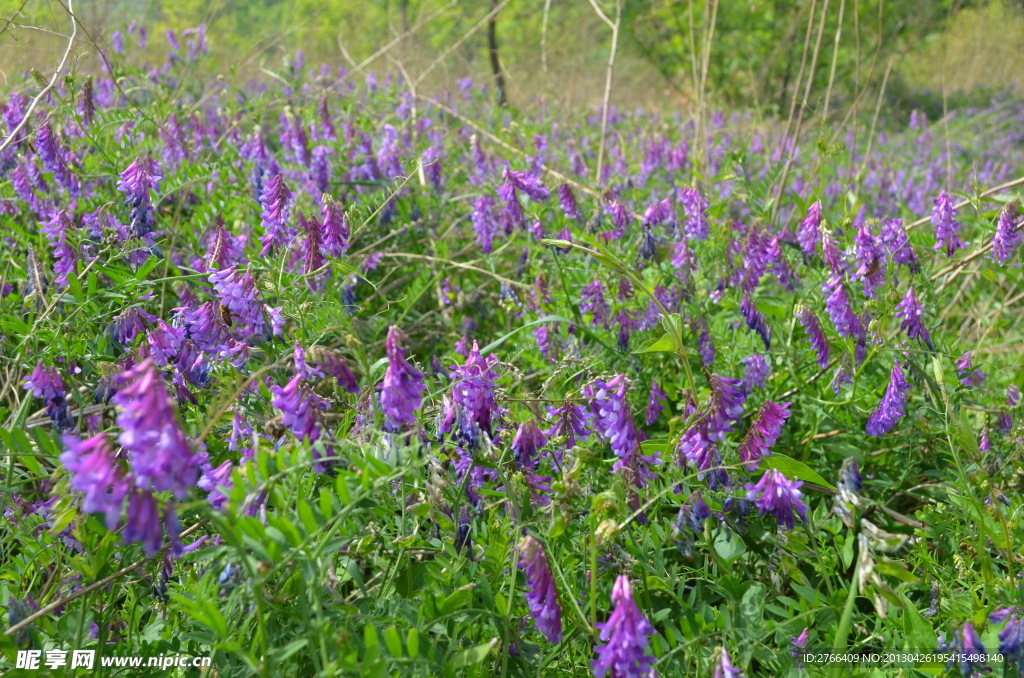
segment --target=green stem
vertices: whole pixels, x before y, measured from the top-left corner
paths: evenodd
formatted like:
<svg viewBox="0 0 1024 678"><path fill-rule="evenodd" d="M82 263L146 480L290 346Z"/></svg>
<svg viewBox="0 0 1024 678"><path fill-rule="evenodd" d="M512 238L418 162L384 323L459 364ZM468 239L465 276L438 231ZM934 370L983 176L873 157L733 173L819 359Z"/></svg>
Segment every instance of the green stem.
<svg viewBox="0 0 1024 678"><path fill-rule="evenodd" d="M858 553L849 589L848 596L840 619L832 649L833 653L839 653L846 649L848 637L852 627L852 620L855 602L858 593L859 583L859 555ZM845 665L841 662L837 662L832 665L829 678L843 678Z"/></svg>

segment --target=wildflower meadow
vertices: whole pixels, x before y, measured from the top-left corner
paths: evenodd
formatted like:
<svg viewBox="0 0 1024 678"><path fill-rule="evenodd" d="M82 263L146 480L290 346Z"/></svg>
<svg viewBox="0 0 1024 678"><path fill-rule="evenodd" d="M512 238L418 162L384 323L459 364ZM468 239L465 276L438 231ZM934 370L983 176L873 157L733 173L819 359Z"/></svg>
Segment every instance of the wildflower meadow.
<svg viewBox="0 0 1024 678"><path fill-rule="evenodd" d="M770 119L740 108L635 107L625 101L567 110L508 104L495 82L477 77L425 94L399 69L307 61L300 50L245 78L207 76L215 34L203 26L158 34L132 23L94 67L7 74L0 99L0 675L363 676L701 676L1024 676L1024 325L1024 206L1024 100L995 91L969 107L941 112L890 110L873 101L847 117ZM160 668L105 663L113 656L209 658ZM93 651L89 666L71 664L75 651Z"/></svg>

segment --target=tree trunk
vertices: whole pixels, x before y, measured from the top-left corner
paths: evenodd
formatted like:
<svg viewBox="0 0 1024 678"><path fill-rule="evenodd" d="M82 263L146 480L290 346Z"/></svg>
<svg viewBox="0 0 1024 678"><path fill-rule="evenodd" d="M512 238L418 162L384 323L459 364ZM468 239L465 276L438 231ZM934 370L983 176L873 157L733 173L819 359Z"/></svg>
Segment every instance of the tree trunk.
<svg viewBox="0 0 1024 678"><path fill-rule="evenodd" d="M505 106L507 103L506 88L499 57L496 29L497 14L494 14L488 21L487 37L489 54L492 73L498 92L498 106ZM492 0L491 4L492 10L497 6L499 0Z"/></svg>

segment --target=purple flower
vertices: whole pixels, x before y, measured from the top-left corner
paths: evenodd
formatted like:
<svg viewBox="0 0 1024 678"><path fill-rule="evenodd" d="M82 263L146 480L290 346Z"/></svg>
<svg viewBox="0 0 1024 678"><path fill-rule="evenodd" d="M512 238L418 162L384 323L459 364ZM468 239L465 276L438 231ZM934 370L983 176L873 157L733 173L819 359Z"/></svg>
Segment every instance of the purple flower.
<svg viewBox="0 0 1024 678"><path fill-rule="evenodd" d="M616 375L609 381L595 380L592 385L587 387L587 392L592 398L591 408L596 420L595 429L608 440L612 450L618 459L613 466L613 472L626 476L628 480L641 487L656 477L649 467L661 462L656 455L646 455L642 451L634 420L629 411L626 396L627 383L625 375Z"/></svg>
<svg viewBox="0 0 1024 678"><path fill-rule="evenodd" d="M46 171L52 173L55 180L72 195L77 195L80 187L78 180L70 170L66 154L60 143L56 138L49 122L38 127L36 148L39 157Z"/></svg>
<svg viewBox="0 0 1024 678"><path fill-rule="evenodd" d="M901 218L882 220L881 231L881 240L883 245L889 252L894 263L907 266L913 273L919 269L919 261L910 243Z"/></svg>
<svg viewBox="0 0 1024 678"><path fill-rule="evenodd" d="M823 284L823 292L827 295L825 307L828 314L834 325L839 336L858 338L862 332L858 316L853 311L845 287L840 276L833 275Z"/></svg>
<svg viewBox="0 0 1024 678"><path fill-rule="evenodd" d="M684 231L688 239L703 241L707 239L709 232L707 217L708 204L696 188L690 187L680 188L679 199L684 211L685 217L683 223Z"/></svg>
<svg viewBox="0 0 1024 678"><path fill-rule="evenodd" d="M269 387L272 394L271 405L282 412L282 425L289 429L298 440L313 443L321 438L321 427L318 414L327 409L328 403L310 391L302 382L302 376L296 375L283 387L276 385ZM317 459L315 467L318 472L322 472L323 467ZM318 459L318 453L314 450L314 457Z"/></svg>
<svg viewBox="0 0 1024 678"><path fill-rule="evenodd" d="M235 265L220 271L212 273L208 276L208 280L214 287L218 300L230 313L239 336L243 339L264 336L267 328L264 318L264 309L259 300L254 280L248 270L242 272Z"/></svg>
<svg viewBox="0 0 1024 678"><path fill-rule="evenodd" d="M807 215L801 223L797 233L797 239L804 254L811 257L816 251L819 245L821 239L820 232L820 227L822 222L821 207L821 202L817 201L811 205L808 209Z"/></svg>
<svg viewBox="0 0 1024 678"><path fill-rule="evenodd" d="M264 234L261 238L262 249L259 256L265 256L276 248L286 243L290 235L287 222L292 194L285 183L281 174L275 174L263 187L260 197L260 202L262 209L260 216Z"/></svg>
<svg viewBox="0 0 1024 678"><path fill-rule="evenodd" d="M547 444L547 440L533 419L525 422L519 426L513 439L511 447L518 464L522 468L533 469L536 465L536 452Z"/></svg>
<svg viewBox="0 0 1024 678"><path fill-rule="evenodd" d="M1021 242L1021 218L1019 213L1020 205L1019 201L1014 200L1004 206L1000 212L995 233L992 240L991 259L1001 264L1008 262L1014 255Z"/></svg>
<svg viewBox="0 0 1024 678"><path fill-rule="evenodd" d="M315 365L329 375L335 378L337 386L344 389L351 394L360 392L358 381L343 357L333 350L324 347L316 346L310 349L308 353L311 363Z"/></svg>
<svg viewBox="0 0 1024 678"><path fill-rule="evenodd" d="M581 300L579 306L581 313L592 313L592 324L608 327L610 318L610 310L604 295L605 291L604 285L599 279L595 279L593 282L584 287L581 293Z"/></svg>
<svg viewBox="0 0 1024 678"><path fill-rule="evenodd" d="M811 344L817 355L817 360L819 367L823 369L828 365L830 352L828 342L820 323L815 315L809 308L801 307L797 312L797 317L804 329L810 340Z"/></svg>
<svg viewBox="0 0 1024 678"><path fill-rule="evenodd" d="M480 197L475 201L471 219L476 235L476 240L484 253L490 253L493 248L492 244L495 235L500 230L494 214L494 201L490 196L485 195Z"/></svg>
<svg viewBox="0 0 1024 678"><path fill-rule="evenodd" d="M595 678L603 678L610 673L610 678L646 678L652 674L650 666L656 659L647 652L649 637L655 633L654 628L640 610L633 599L629 578L625 575L619 575L613 587L612 600L615 606L611 615L607 621L597 623L597 628L601 631L600 640L606 644L594 646L598 658L592 662Z"/></svg>
<svg viewBox="0 0 1024 678"><path fill-rule="evenodd" d="M1015 407L1019 404L1021 396L1021 389L1016 385L1012 384L1007 387L1006 401L1006 405L1011 408Z"/></svg>
<svg viewBox="0 0 1024 678"><path fill-rule="evenodd" d="M930 349L932 344L929 332L920 319L925 311L914 294L913 287L910 287L907 293L897 306L895 315L901 319L900 328L905 330L910 338L922 340Z"/></svg>
<svg viewBox="0 0 1024 678"><path fill-rule="evenodd" d="M533 202L542 203L548 199L549 191L541 182L539 177L511 170L507 165L503 171L503 182L498 191L499 196L505 201L505 214L512 226L523 226L524 216L518 197L519 192L525 193Z"/></svg>
<svg viewBox="0 0 1024 678"><path fill-rule="evenodd" d="M388 365L380 391L381 405L385 415L385 429L394 433L407 424L416 424L415 412L422 406L422 393L425 388L422 372L415 369L406 359L404 350L401 345L407 338L397 326L391 326L386 341L386 350Z"/></svg>
<svg viewBox="0 0 1024 678"><path fill-rule="evenodd" d="M771 331L766 322L763 316L752 301L749 296L745 294L741 302L740 309L741 313L746 321L748 327L756 332L761 338L766 350L770 350L771 338Z"/></svg>
<svg viewBox="0 0 1024 678"><path fill-rule="evenodd" d="M742 359L745 370L742 380L742 388L745 394L751 393L754 388L763 388L767 379L771 372L771 366L764 356L760 354L755 354Z"/></svg>
<svg viewBox="0 0 1024 678"><path fill-rule="evenodd" d="M1005 607L997 610L989 617L990 621L998 623L1005 620L1006 624L998 636L1000 642L999 651L1004 656L1004 660L1015 664L1018 671L1024 670L1024 615L1019 607Z"/></svg>
<svg viewBox="0 0 1024 678"><path fill-rule="evenodd" d="M561 206L566 217L570 219L580 219L581 216L578 210L576 199L571 188L568 184L563 183L558 186L557 189Z"/></svg>
<svg viewBox="0 0 1024 678"><path fill-rule="evenodd" d="M126 543L142 543L148 556L152 557L159 551L162 545L163 527L160 521L159 510L156 499L150 491L139 491L131 494L128 504L124 531L122 537Z"/></svg>
<svg viewBox="0 0 1024 678"><path fill-rule="evenodd" d="M860 220L858 231L855 237L855 255L859 266L853 275L855 279L862 280L864 284L864 293L867 298L875 299L877 289L885 284L886 262L885 253L869 227L866 220Z"/></svg>
<svg viewBox="0 0 1024 678"><path fill-rule="evenodd" d="M957 249L966 249L965 243L960 240L959 236L961 225L955 218L957 212L951 199L946 192L942 191L934 202L935 206L931 219L934 226L934 230L937 241L933 248L937 250L945 250L947 257L952 258Z"/></svg>
<svg viewBox="0 0 1024 678"><path fill-rule="evenodd" d="M646 409L646 423L649 427L659 418L667 401L667 395L660 387L656 381L652 381L648 403Z"/></svg>
<svg viewBox="0 0 1024 678"><path fill-rule="evenodd" d="M119 524L123 502L128 490L128 481L108 441L106 434L101 433L83 441L72 435L64 435L63 440L65 450L60 456L60 461L72 475L70 485L72 489L84 493L81 508L82 513L104 513L107 530L115 530Z"/></svg>
<svg viewBox="0 0 1024 678"><path fill-rule="evenodd" d="M803 483L799 481L792 481L776 469L769 469L756 485L746 484L747 494L747 499L755 502L761 514L773 513L780 527L791 529L795 526L794 512L799 515L802 521L806 522L806 515L807 507L802 501L799 488Z"/></svg>
<svg viewBox="0 0 1024 678"><path fill-rule="evenodd" d="M940 649L947 651L954 656L947 662L947 670L956 665L963 677L973 677L988 673L992 670L985 666L987 652L977 632L969 621L965 621L962 628L955 631L952 643L947 645L940 636Z"/></svg>
<svg viewBox="0 0 1024 678"><path fill-rule="evenodd" d="M958 372L961 384L967 386L978 387L983 383L987 376L980 368L974 366L971 352L963 352L955 362Z"/></svg>
<svg viewBox="0 0 1024 678"><path fill-rule="evenodd" d="M781 428L790 415L789 408L790 402L778 404L767 399L755 418L738 448L739 455L747 471L754 471L758 468L760 459L771 454L771 448L777 440L781 432Z"/></svg>
<svg viewBox="0 0 1024 678"><path fill-rule="evenodd" d="M699 331L698 338L698 353L702 363L706 368L710 368L714 360L715 354L715 347L706 319L700 318L698 322Z"/></svg>
<svg viewBox="0 0 1024 678"><path fill-rule="evenodd" d="M43 224L40 230L45 236L54 249L54 256L56 260L54 267L55 277L53 282L60 287L66 287L68 283L68 275L75 270L76 263L81 257L80 249L69 241L69 235L75 230L75 224L66 210L58 210L49 221Z"/></svg>
<svg viewBox="0 0 1024 678"><path fill-rule="evenodd" d="M554 421L552 427L544 432L548 439L557 438L565 439L562 446L566 449L573 447L589 438L590 432L588 425L591 415L588 411L566 398L561 406L549 412L549 419Z"/></svg>
<svg viewBox="0 0 1024 678"><path fill-rule="evenodd" d="M708 421L705 416L691 424L682 435L676 448L677 458L679 465L685 467L687 462L692 463L697 469L697 479L702 481L706 479L711 489L716 489L720 486L728 483L728 474L722 467L722 459L715 440L709 435Z"/></svg>
<svg viewBox="0 0 1024 678"><path fill-rule="evenodd" d="M723 440L726 433L732 431L731 422L735 421L742 415L743 407L746 397L742 390L742 381L738 379L731 379L712 373L709 382L711 393L711 399L708 410L708 432L711 440Z"/></svg>
<svg viewBox="0 0 1024 678"><path fill-rule="evenodd" d="M544 549L538 540L528 535L519 542L517 549L519 554L518 567L524 570L529 591L525 595L528 606L537 628L551 643L559 643L562 639L561 609L557 599L555 582Z"/></svg>
<svg viewBox="0 0 1024 678"><path fill-rule="evenodd" d="M712 678L743 678L741 671L733 666L727 652L724 647L717 647L714 654L715 662Z"/></svg>
<svg viewBox="0 0 1024 678"><path fill-rule="evenodd" d="M151 192L158 189L158 183L162 177L156 173L155 163L150 159L139 156L134 160L128 168L121 173L116 187L124 193L130 207L142 205L149 205L151 201Z"/></svg>
<svg viewBox="0 0 1024 678"><path fill-rule="evenodd" d="M464 365L450 365L450 378L454 381L452 394L453 400L458 406L462 407L482 432L492 435L492 422L494 415L498 413L498 407L495 398L495 382L499 375L492 367L498 360L493 354L485 360L480 353L478 344L475 340Z"/></svg>
<svg viewBox="0 0 1024 678"><path fill-rule="evenodd" d="M898 359L894 363L890 377L890 382L879 405L869 418L866 426L867 434L874 436L879 436L889 432L905 415L904 407L909 390L909 386L906 381Z"/></svg>
<svg viewBox="0 0 1024 678"><path fill-rule="evenodd" d="M337 257L343 255L349 249L350 228L347 215L329 194L324 193L322 197L321 214L323 231L325 236L324 243L324 250L328 255Z"/></svg>
<svg viewBox="0 0 1024 678"><path fill-rule="evenodd" d="M58 432L70 429L75 425L67 402L62 380L55 367L44 367L43 363L39 362L30 376L25 379L24 388L31 391L34 396L43 400L45 404L47 413L54 427Z"/></svg>
<svg viewBox="0 0 1024 678"><path fill-rule="evenodd" d="M118 440L130 454L130 463L136 487L156 492L171 491L179 500L184 499L189 488L194 485L198 475L200 457L193 453L183 432L175 419L173 406L168 398L163 379L150 358L116 377L119 387L112 400L121 409L115 422L123 429Z"/></svg>
<svg viewBox="0 0 1024 678"><path fill-rule="evenodd" d="M303 246L304 262L303 272L307 278L307 284L311 290L318 290L321 286L319 280L325 273L320 270L324 265L323 249L324 245L324 234L322 224L312 215L307 219L299 215L300 227L304 225L307 235Z"/></svg>
<svg viewBox="0 0 1024 678"><path fill-rule="evenodd" d="M798 637L791 637L791 656L796 659L795 664L799 670L803 668L803 661L800 659L803 655L809 639L809 628L805 627L805 628Z"/></svg>

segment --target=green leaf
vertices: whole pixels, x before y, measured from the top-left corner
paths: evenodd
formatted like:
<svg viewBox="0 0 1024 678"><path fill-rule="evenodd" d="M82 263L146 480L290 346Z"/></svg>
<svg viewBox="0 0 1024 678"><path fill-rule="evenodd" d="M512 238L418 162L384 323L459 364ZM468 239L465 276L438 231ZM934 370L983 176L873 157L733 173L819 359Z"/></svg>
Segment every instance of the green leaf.
<svg viewBox="0 0 1024 678"><path fill-rule="evenodd" d="M833 485L828 482L804 463L783 455L774 453L762 459L762 463L768 468L777 469L789 479L796 479L808 482L831 489L837 489Z"/></svg>
<svg viewBox="0 0 1024 678"><path fill-rule="evenodd" d="M401 640L398 631L393 625L384 630L384 640L390 654L395 657L400 657L404 656Z"/></svg>
<svg viewBox="0 0 1024 678"><path fill-rule="evenodd" d="M714 542L714 547L719 556L727 562L731 562L746 551L746 547L744 542L741 537L732 530L728 530L719 533Z"/></svg>
<svg viewBox="0 0 1024 678"><path fill-rule="evenodd" d="M499 639L496 637L490 641L469 649L458 652L451 661L450 665L455 668L463 668L477 664L483 661L497 643Z"/></svg>
<svg viewBox="0 0 1024 678"><path fill-rule="evenodd" d="M309 641L307 638L302 638L291 642L283 647L278 649L274 653L275 661L281 662L289 658L307 645Z"/></svg>
<svg viewBox="0 0 1024 678"><path fill-rule="evenodd" d="M631 353L635 354L639 354L655 352L672 352L676 350L675 340L667 332L659 339L652 339L646 342Z"/></svg>
<svg viewBox="0 0 1024 678"><path fill-rule="evenodd" d="M937 636L931 625L919 612L916 607L901 593L900 598L903 604L903 628L908 648L932 648L937 647Z"/></svg>
<svg viewBox="0 0 1024 678"><path fill-rule="evenodd" d="M419 655L419 635L418 630L414 627L409 629L406 640L406 644L409 656L416 657Z"/></svg>

